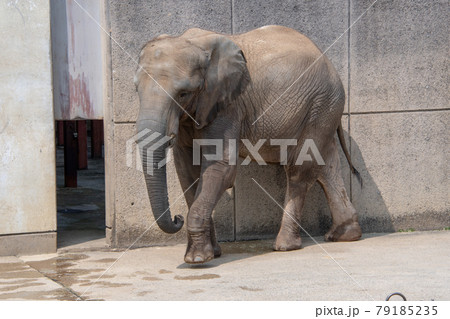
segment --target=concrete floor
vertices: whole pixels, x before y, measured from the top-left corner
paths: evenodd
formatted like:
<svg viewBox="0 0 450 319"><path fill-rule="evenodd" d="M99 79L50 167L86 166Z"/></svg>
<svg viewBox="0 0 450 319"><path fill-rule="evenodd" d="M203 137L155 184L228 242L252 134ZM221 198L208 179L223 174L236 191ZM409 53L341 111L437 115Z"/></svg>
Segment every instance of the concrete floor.
<svg viewBox="0 0 450 319"><path fill-rule="evenodd" d="M58 254L22 257L0 257L0 300L110 300L373 300L384 300L390 292L401 292L410 300L450 300L450 231L404 233L365 235L361 241L349 243L323 243L322 238L315 238L321 245L316 244L310 239L305 239L303 250L282 253L271 251L271 241L258 241L235 243L222 243L224 255L203 266L191 266L183 262L185 245L143 248L126 251L112 251L106 248L103 239L69 245L59 250Z"/></svg>

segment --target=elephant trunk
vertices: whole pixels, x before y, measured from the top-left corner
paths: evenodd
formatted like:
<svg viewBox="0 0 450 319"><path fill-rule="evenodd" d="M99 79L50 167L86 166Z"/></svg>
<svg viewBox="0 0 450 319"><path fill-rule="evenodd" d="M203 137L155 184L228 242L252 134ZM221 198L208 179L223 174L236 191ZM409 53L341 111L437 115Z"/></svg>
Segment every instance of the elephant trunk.
<svg viewBox="0 0 450 319"><path fill-rule="evenodd" d="M153 214L156 222L162 231L172 234L178 232L182 227L184 223L184 218L180 215L176 215L173 221L172 219L169 204L167 187L166 166L162 165L166 155L166 148L169 142L167 137L165 136L167 123L163 119L160 123L151 119L142 119L140 114L137 123L137 131L141 132L146 129L150 130L149 135L143 139L138 143L142 162L147 190ZM161 117L152 117L157 118L161 119Z"/></svg>

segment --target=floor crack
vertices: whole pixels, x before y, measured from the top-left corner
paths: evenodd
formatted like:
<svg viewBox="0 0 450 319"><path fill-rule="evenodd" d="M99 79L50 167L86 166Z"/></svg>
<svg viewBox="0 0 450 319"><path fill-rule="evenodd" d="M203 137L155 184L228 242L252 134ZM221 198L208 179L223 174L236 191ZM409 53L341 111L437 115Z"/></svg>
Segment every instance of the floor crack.
<svg viewBox="0 0 450 319"><path fill-rule="evenodd" d="M25 261L19 258L20 260L29 267L33 269L46 278L52 281L58 285L62 287L62 289L63 289L76 297L77 297L77 301L79 300L86 301L86 299L84 298L72 289L66 286L60 282L50 277L36 268L32 266Z"/></svg>

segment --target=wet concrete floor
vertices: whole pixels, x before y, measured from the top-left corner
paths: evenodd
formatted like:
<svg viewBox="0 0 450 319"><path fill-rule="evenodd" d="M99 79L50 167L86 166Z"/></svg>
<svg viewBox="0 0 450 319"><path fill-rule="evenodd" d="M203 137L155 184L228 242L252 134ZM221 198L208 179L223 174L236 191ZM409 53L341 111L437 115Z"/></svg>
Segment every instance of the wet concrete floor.
<svg viewBox="0 0 450 319"><path fill-rule="evenodd" d="M83 249L78 245L66 247L57 254L25 257L0 257L0 300L372 300L383 300L390 293L400 291L410 300L449 300L450 231L435 231L389 234L366 234L361 241L349 243L324 243L321 238L315 238L321 246L305 238L305 248L290 252L272 252L271 240L235 243L223 243L223 256L203 265L188 265L183 262L185 245L142 248L126 251L112 251L90 245ZM349 275L340 268L344 268Z"/></svg>

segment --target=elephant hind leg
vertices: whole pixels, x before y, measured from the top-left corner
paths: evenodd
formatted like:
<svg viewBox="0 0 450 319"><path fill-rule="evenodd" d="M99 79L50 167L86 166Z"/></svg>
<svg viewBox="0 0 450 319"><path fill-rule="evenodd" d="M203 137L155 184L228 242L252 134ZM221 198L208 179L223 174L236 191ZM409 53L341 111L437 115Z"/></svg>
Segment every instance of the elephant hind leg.
<svg viewBox="0 0 450 319"><path fill-rule="evenodd" d="M300 166L286 166L287 183L287 187L285 199L284 210L280 229L273 247L275 251L286 251L300 249L302 244L300 233L301 226L300 225L301 214L304 204L307 192L314 183L316 179L304 172L308 172Z"/></svg>
<svg viewBox="0 0 450 319"><path fill-rule="evenodd" d="M318 180L324 191L328 201L332 217L332 226L325 236L325 240L330 241L351 241L358 240L362 234L355 209L348 196L343 182L339 158L335 140L333 140L329 154L329 158L325 161L327 165L322 169Z"/></svg>

